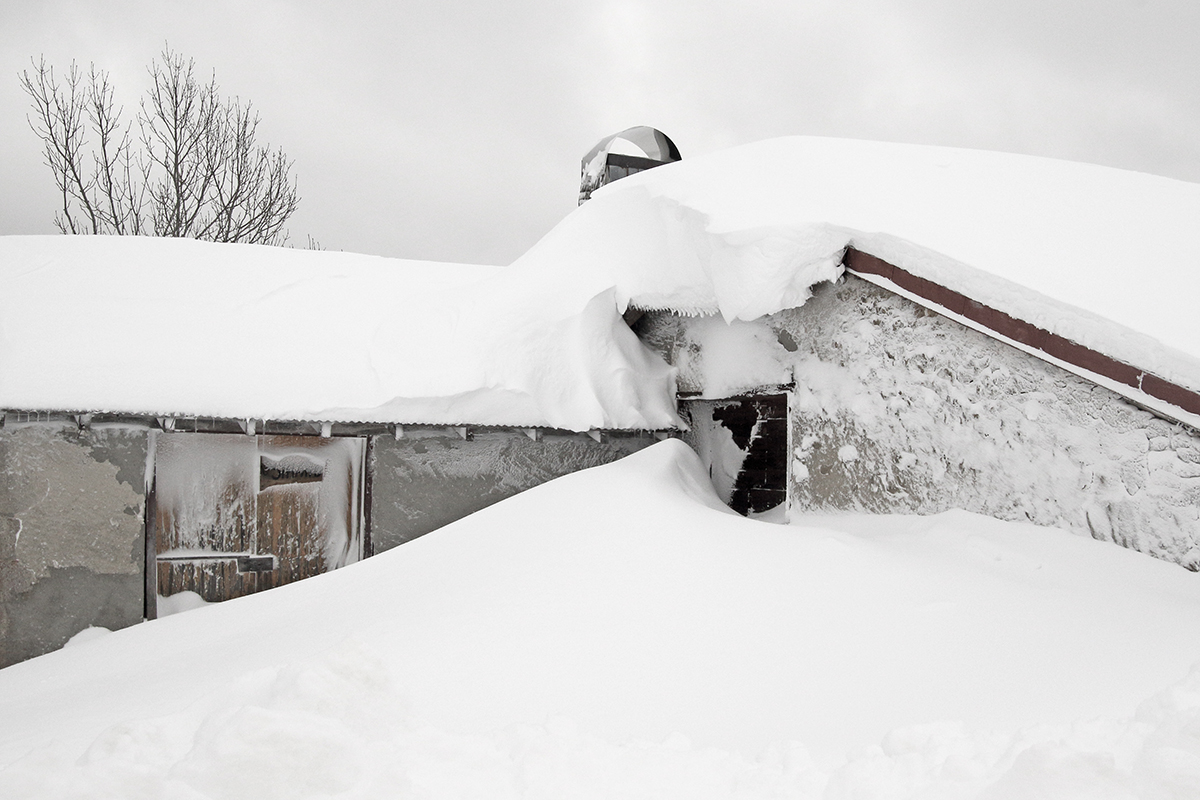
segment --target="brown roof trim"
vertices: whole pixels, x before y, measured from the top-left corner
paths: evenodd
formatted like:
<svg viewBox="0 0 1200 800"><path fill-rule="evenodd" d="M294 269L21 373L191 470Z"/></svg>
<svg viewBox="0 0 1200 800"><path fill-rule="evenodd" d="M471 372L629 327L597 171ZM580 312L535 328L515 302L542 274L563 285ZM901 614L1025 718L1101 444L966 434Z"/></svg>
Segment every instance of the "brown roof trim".
<svg viewBox="0 0 1200 800"><path fill-rule="evenodd" d="M960 293L910 273L877 257L849 247L844 257L844 266L853 273L879 276L920 298L976 323L1005 338L1025 345L1055 359L1138 390L1187 412L1200 415L1200 394L1002 312L977 302Z"/></svg>

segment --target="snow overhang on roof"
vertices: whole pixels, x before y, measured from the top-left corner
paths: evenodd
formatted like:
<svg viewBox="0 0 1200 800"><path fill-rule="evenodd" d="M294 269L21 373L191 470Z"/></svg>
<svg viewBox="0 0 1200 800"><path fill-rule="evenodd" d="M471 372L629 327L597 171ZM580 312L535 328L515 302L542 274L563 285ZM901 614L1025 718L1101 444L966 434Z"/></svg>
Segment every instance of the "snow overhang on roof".
<svg viewBox="0 0 1200 800"><path fill-rule="evenodd" d="M661 429L677 425L672 369L642 346L620 319L629 305L749 319L804 304L814 284L840 276L847 246L1003 314L1193 393L1200 389L1200 277L1192 242L1200 208L1200 185L1099 167L986 152L798 137L752 144L638 174L604 187L509 268L449 265L322 252L130 237L0 237L0 408L357 423L540 426L567 429ZM1195 425L1200 417L1180 408L1174 416Z"/></svg>
<svg viewBox="0 0 1200 800"><path fill-rule="evenodd" d="M989 152L804 137L759 142L693 159L668 171L636 176L597 193L597 200L639 191L651 194L664 209L678 205L703 218L704 229L733 243L784 232L793 238L831 234L850 250L874 256L908 279L890 282L877 270L867 278L1105 386L1164 416L1200 426L1200 316L1194 308L1200 293L1200 258L1195 249L1194 220L1200 217L1200 185L1092 165ZM978 314L931 300L915 283L967 302ZM673 307L663 297L634 300L649 307ZM1017 330L1002 318L1022 323ZM674 309L693 310L685 302Z"/></svg>

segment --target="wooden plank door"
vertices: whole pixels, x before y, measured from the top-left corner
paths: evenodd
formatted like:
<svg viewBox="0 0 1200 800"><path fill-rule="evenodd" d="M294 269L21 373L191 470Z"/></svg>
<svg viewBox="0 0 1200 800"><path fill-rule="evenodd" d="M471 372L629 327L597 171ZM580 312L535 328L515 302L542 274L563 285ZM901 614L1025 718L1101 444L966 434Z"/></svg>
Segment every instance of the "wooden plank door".
<svg viewBox="0 0 1200 800"><path fill-rule="evenodd" d="M210 602L248 594L259 589L259 573L238 570L238 558L252 553L257 529L257 477L254 468L258 446L254 437L232 434L168 433L158 435L155 447L155 529L158 595L165 596L191 590Z"/></svg>
<svg viewBox="0 0 1200 800"><path fill-rule="evenodd" d="M191 590L210 602L226 600L312 576L362 558L361 512L365 441L357 438L333 439L293 436L250 436L234 434L167 433L159 436L155 459L155 539L157 558L157 594L164 596Z"/></svg>
<svg viewBox="0 0 1200 800"><path fill-rule="evenodd" d="M278 561L278 582L287 583L339 567L362 557L361 512L362 473L365 441L357 438L327 439L299 436L261 436L259 440L260 477L257 513L257 545L259 552L274 554Z"/></svg>

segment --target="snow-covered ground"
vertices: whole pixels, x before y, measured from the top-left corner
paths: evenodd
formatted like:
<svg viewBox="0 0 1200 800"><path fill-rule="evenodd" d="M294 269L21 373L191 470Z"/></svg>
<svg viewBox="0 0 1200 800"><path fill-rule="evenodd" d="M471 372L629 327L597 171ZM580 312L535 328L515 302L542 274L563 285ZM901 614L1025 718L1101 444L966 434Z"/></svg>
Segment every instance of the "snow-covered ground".
<svg viewBox="0 0 1200 800"><path fill-rule="evenodd" d="M0 797L176 798L421 797L552 798L959 798L1193 798L1200 787L1200 580L1196 574L1121 548L1052 530L956 513L924 518L851 515L782 526L737 517L719 503L694 453L669 440L618 462L553 481L363 563L251 597L188 611L116 633L81 637L63 650L0 671Z"/></svg>

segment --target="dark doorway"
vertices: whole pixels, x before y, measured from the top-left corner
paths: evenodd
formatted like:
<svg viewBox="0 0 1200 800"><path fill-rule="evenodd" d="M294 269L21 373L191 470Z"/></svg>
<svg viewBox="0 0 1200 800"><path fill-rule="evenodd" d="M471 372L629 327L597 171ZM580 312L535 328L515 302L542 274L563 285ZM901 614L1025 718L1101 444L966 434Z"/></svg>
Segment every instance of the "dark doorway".
<svg viewBox="0 0 1200 800"><path fill-rule="evenodd" d="M686 400L681 404L690 417L692 428L687 438L706 464L718 494L734 510L744 515L762 513L778 507L786 501L788 439L787 420L787 393L742 396L717 400Z"/></svg>

